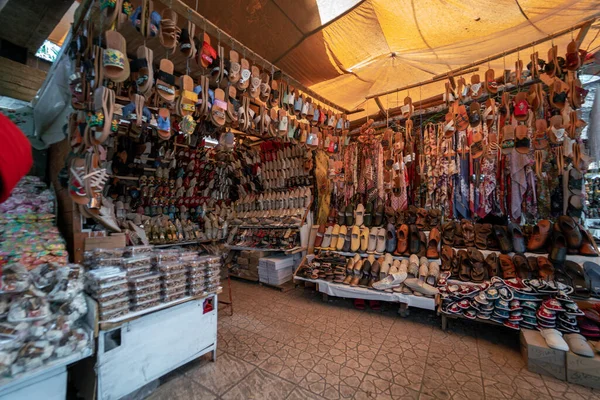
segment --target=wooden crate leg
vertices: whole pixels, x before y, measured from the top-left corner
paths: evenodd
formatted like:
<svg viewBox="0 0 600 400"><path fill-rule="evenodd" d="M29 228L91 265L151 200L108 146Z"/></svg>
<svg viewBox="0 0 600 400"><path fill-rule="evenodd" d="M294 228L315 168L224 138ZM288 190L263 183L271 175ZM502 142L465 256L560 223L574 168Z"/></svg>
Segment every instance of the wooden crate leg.
<svg viewBox="0 0 600 400"><path fill-rule="evenodd" d="M442 314L442 330L445 331L447 330L448 323L448 319L447 319L446 315Z"/></svg>
<svg viewBox="0 0 600 400"><path fill-rule="evenodd" d="M400 306L398 310L398 314L402 317L404 318L409 316L410 313L409 312L408 304L404 303L400 303Z"/></svg>
<svg viewBox="0 0 600 400"><path fill-rule="evenodd" d="M322 299L324 302L328 302L328 294L324 293L322 293Z"/></svg>

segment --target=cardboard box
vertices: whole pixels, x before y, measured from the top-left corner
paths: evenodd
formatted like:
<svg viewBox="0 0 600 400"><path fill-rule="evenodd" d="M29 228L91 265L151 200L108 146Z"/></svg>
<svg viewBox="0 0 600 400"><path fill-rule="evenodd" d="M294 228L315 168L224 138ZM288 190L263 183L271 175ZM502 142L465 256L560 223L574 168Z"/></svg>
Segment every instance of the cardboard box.
<svg viewBox="0 0 600 400"><path fill-rule="evenodd" d="M241 266L247 266L248 264L248 260L247 258L239 257L237 259L237 264Z"/></svg>
<svg viewBox="0 0 600 400"><path fill-rule="evenodd" d="M549 348L539 331L523 329L520 332L520 344L522 356L527 365L528 371L554 377L561 380L566 380L566 352Z"/></svg>
<svg viewBox="0 0 600 400"><path fill-rule="evenodd" d="M577 355L572 352L568 352L566 356L567 376L567 381L573 383L597 389L600 388L600 357L597 353L594 358L584 357Z"/></svg>

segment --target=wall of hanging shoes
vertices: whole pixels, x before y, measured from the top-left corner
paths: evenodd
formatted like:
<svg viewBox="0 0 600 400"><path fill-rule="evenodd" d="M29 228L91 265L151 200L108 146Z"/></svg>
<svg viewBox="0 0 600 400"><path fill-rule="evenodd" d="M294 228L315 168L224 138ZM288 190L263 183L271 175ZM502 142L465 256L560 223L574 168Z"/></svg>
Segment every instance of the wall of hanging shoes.
<svg viewBox="0 0 600 400"><path fill-rule="evenodd" d="M462 77L447 83L448 110L437 115L415 116L411 97L407 96L402 107L402 121L387 122L389 127L377 132L373 120L367 121L356 135L351 133L337 146L323 148L330 158L326 167L331 186L316 184L329 190L316 195L320 198L330 197L329 206L319 210L314 245L326 261L317 254L315 261L298 270L298 276L353 286L418 294L418 290L406 288L402 280L420 278L422 294L440 289L444 313L458 298L446 288L489 284L494 276L518 286L524 282L535 282L521 291L539 292L540 281L551 286L545 293L572 292L573 298L586 299L600 295L593 282L599 283L600 261L595 240L583 225L583 210L587 199L589 214L593 214L594 191L585 190L583 178L590 162L581 132L586 124L580 119L580 109L587 93L576 76L585 56L572 41L564 58L559 56L557 46L551 46L546 63L534 52L526 69L520 61L502 77L496 78L490 68L482 78L476 73L468 81ZM477 317L477 309L470 308L457 311L466 318ZM508 314L498 322L518 328L519 315L508 322ZM489 319L491 312L482 314L482 319Z"/></svg>
<svg viewBox="0 0 600 400"><path fill-rule="evenodd" d="M300 247L300 228L306 220L312 203L312 151L323 138L347 130L348 122L344 114L331 109L291 84L293 80L279 74L276 80L273 65L252 65L246 54L231 49L227 54L220 41L213 47L210 36L163 5L154 10L154 2L145 0L135 9L130 1L94 1L88 19L73 38L69 50L73 71L69 82L74 112L70 119L69 132L73 151L67 160L65 179L70 186L72 199L79 204L88 229L96 225L111 232L126 232L130 244L168 245L189 242L223 240L232 245L287 250ZM216 149L205 148L207 140L218 144ZM140 42L144 43L132 49L128 42ZM161 59L154 58L158 53L165 53Z"/></svg>

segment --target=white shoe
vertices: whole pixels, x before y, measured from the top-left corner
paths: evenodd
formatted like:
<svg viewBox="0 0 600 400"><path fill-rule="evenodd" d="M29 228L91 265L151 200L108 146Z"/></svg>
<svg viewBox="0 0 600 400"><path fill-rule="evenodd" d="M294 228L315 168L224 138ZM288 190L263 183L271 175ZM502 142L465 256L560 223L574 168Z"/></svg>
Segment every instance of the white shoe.
<svg viewBox="0 0 600 400"><path fill-rule="evenodd" d="M400 284L404 282L407 277L407 273L401 273L397 274L391 274L387 276L383 279L377 282L373 283L373 288L377 290L385 290L400 286Z"/></svg>

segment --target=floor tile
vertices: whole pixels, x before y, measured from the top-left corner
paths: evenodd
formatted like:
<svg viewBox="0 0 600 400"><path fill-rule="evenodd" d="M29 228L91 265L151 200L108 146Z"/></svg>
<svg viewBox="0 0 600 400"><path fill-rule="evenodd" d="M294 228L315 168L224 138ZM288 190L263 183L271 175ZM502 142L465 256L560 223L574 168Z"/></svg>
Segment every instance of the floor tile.
<svg viewBox="0 0 600 400"><path fill-rule="evenodd" d="M300 386L329 400L348 399L352 398L360 385L365 374L346 366L341 365L329 360L322 359L307 375L300 383Z"/></svg>
<svg viewBox="0 0 600 400"><path fill-rule="evenodd" d="M571 384L567 382L559 380L555 378L546 376L542 376L542 378L550 395L554 399L583 400L583 399L596 400L600 400L600 389L594 389L575 384Z"/></svg>
<svg viewBox="0 0 600 400"><path fill-rule="evenodd" d="M170 380L158 387L146 400L212 400L218 398L207 389L193 381L193 380L186 376L182 376L171 380Z"/></svg>
<svg viewBox="0 0 600 400"><path fill-rule="evenodd" d="M383 348L377 355L369 369L368 374L376 377L419 392L422 383L426 365L424 358L418 356L412 349L408 349L402 352L387 352Z"/></svg>
<svg viewBox="0 0 600 400"><path fill-rule="evenodd" d="M283 346L267 359L265 362L260 365L260 368L280 377L297 384L301 381L316 364L321 358L308 352L302 351L290 346Z"/></svg>
<svg viewBox="0 0 600 400"><path fill-rule="evenodd" d="M488 377L484 375L483 381L486 399L520 399L527 400L546 399L550 398L550 394L541 376L537 374L533 376L515 376L508 380L506 376L494 376Z"/></svg>
<svg viewBox="0 0 600 400"><path fill-rule="evenodd" d="M266 338L250 332L246 332L245 334L238 336L237 342L229 344L226 351L238 358L255 365L259 365L284 346L283 342L270 338Z"/></svg>
<svg viewBox="0 0 600 400"><path fill-rule="evenodd" d="M210 362L202 364L185 374L193 381L207 388L216 394L220 395L236 384L251 372L256 367L251 364L237 358L227 353L218 358L216 362Z"/></svg>
<svg viewBox="0 0 600 400"><path fill-rule="evenodd" d="M355 395L355 400L386 399L394 400L399 399L418 399L419 394L418 391L408 388L374 376L366 375Z"/></svg>
<svg viewBox="0 0 600 400"><path fill-rule="evenodd" d="M324 354L324 358L349 367L358 371L367 372L373 361L378 351L379 346L375 347L360 343L348 340L344 337L342 337L333 345L328 348Z"/></svg>
<svg viewBox="0 0 600 400"><path fill-rule="evenodd" d="M437 399L479 399L484 397L484 392L483 383L481 378L451 369L428 365L425 370L421 392Z"/></svg>
<svg viewBox="0 0 600 400"><path fill-rule="evenodd" d="M293 384L260 369L256 369L221 397L224 400L248 400L246 399L276 400L285 399L291 393L294 388Z"/></svg>
<svg viewBox="0 0 600 400"><path fill-rule="evenodd" d="M309 391L299 387L296 387L292 392L287 398L286 400L324 400L324 398Z"/></svg>

